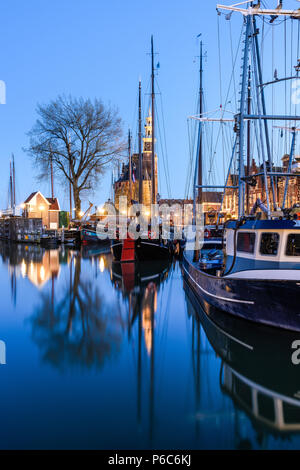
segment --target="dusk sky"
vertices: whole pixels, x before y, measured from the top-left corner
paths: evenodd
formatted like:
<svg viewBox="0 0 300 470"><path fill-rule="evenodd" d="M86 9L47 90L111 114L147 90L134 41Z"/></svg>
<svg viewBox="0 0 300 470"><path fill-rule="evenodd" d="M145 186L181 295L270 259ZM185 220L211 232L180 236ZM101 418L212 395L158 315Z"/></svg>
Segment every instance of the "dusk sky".
<svg viewBox="0 0 300 470"><path fill-rule="evenodd" d="M220 105L216 1L183 0L171 0L144 2L133 0L124 1L118 0L105 1L101 0L53 0L49 2L34 0L26 2L16 0L2 3L0 79L5 81L7 89L7 104L0 106L1 209L7 207L10 155L14 151L16 161L17 203L21 203L32 191L40 189L46 196L50 196L50 183L38 183L35 178L37 174L29 158L22 149L29 144L27 133L36 121L36 103L45 103L61 94L102 99L104 103L118 107L125 135L129 127L136 129L138 78L142 79L143 93L149 92L150 61L149 57L151 33L154 37L155 51L159 53L156 59L160 64L157 79L162 95L172 197L183 197L189 156L187 129L187 117L195 112L198 72L199 41L196 37L201 32L208 56L205 65L205 80L208 108L213 109ZM111 170L101 181L95 195L88 198L97 205L103 203L110 195ZM68 210L68 195L56 181L55 193L59 197L62 209ZM233 40L238 41L242 20L239 14L235 14L232 23ZM230 61L228 36L221 56L224 63ZM163 168L160 164L162 186L158 189L162 196L167 196ZM285 7L297 8L300 4L295 0L285 1ZM149 96L145 95L144 99L146 108ZM222 28L228 28L222 17Z"/></svg>

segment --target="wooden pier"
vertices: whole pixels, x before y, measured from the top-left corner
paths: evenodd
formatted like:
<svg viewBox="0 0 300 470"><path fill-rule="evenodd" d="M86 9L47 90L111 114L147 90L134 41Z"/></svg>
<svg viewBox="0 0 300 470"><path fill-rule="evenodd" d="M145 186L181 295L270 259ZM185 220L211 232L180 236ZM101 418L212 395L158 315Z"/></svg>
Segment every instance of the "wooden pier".
<svg viewBox="0 0 300 470"><path fill-rule="evenodd" d="M66 230L44 230L42 222L42 218L9 217L8 217L4 218L0 218L0 239L20 243L29 243L47 245L70 244L79 245L81 242L80 231Z"/></svg>
<svg viewBox="0 0 300 470"><path fill-rule="evenodd" d="M35 218L13 217L9 217L0 219L0 239L10 240L16 242L40 243L40 238L43 231L42 220L41 218Z"/></svg>

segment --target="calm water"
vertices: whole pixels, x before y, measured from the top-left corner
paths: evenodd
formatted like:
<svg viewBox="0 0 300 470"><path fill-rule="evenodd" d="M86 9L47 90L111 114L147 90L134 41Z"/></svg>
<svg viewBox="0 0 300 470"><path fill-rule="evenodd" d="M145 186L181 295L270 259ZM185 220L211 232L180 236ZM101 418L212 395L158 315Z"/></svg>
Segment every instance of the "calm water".
<svg viewBox="0 0 300 470"><path fill-rule="evenodd" d="M0 365L1 396L0 407L0 448L102 448L106 449L173 448L195 449L270 448L287 449L300 447L300 366L291 365L291 343L298 335L254 328L212 311L205 315L183 282L179 263L168 265L145 265L140 272L131 271L130 266L121 269L112 265L111 256L98 251L44 250L38 247L21 245L10 247L0 243L1 321L0 337L6 344L6 365ZM210 319L218 321L217 327Z"/></svg>

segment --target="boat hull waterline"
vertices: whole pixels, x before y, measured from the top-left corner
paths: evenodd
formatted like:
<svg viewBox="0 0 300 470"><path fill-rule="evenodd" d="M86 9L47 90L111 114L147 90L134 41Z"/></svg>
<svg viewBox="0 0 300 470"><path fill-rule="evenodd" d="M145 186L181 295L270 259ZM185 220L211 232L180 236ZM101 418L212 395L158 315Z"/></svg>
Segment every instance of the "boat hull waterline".
<svg viewBox="0 0 300 470"><path fill-rule="evenodd" d="M81 237L83 244L88 244L109 245L110 244L110 240L109 238L103 239L99 238L96 230L83 228L82 230L81 228Z"/></svg>
<svg viewBox="0 0 300 470"><path fill-rule="evenodd" d="M294 331L300 331L300 305L299 301L300 285L300 280L254 279L250 279L223 277L219 277L207 274L199 269L193 261L193 252L184 252L183 259L183 274L188 283L197 295L203 307L207 311L211 305L229 314L254 322Z"/></svg>
<svg viewBox="0 0 300 470"><path fill-rule="evenodd" d="M170 249L168 245L164 245L155 240L143 240L139 239L135 241L134 248L134 255L135 261L160 260L169 260L171 257L171 253ZM119 240L113 240L111 246L111 250L115 261L121 262L122 254L123 242Z"/></svg>

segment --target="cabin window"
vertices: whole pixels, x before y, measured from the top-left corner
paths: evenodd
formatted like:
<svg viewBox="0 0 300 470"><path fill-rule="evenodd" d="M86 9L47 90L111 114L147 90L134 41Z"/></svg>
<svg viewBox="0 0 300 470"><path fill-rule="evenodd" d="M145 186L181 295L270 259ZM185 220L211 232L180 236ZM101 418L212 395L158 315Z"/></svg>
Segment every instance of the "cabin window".
<svg viewBox="0 0 300 470"><path fill-rule="evenodd" d="M289 256L300 256L300 234L289 234L288 236L286 248L286 255Z"/></svg>
<svg viewBox="0 0 300 470"><path fill-rule="evenodd" d="M238 233L237 246L237 251L249 253L254 253L255 237L255 233L253 232L240 232Z"/></svg>
<svg viewBox="0 0 300 470"><path fill-rule="evenodd" d="M273 255L273 256L277 255L278 251L279 241L279 234L277 233L267 232L269 233L262 233L260 247L260 254L265 255Z"/></svg>

